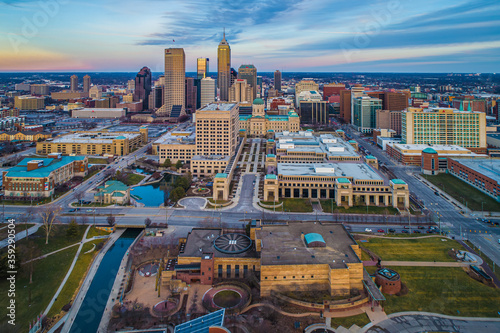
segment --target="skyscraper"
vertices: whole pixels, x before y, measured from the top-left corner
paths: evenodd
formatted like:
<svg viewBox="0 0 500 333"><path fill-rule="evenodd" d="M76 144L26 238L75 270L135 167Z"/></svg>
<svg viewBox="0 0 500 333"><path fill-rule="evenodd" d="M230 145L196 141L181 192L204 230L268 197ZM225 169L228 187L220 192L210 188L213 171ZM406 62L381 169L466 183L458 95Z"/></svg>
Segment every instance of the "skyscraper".
<svg viewBox="0 0 500 333"><path fill-rule="evenodd" d="M151 90L152 82L152 78L151 72L149 68L145 66L140 70L136 76L135 80L134 101L141 101L142 99L143 105L144 110L148 109L149 103L149 97Z"/></svg>
<svg viewBox="0 0 500 333"><path fill-rule="evenodd" d="M197 77L198 79L202 79L209 76L209 58L198 58L197 61Z"/></svg>
<svg viewBox="0 0 500 333"><path fill-rule="evenodd" d="M277 69L274 73L274 80L275 90L277 91L281 91L281 84L282 76L280 71L278 70Z"/></svg>
<svg viewBox="0 0 500 333"><path fill-rule="evenodd" d="M164 106L164 111L171 117L178 117L186 112L185 111L185 54L183 48L171 48L165 50L165 88L164 95L165 99Z"/></svg>
<svg viewBox="0 0 500 333"><path fill-rule="evenodd" d="M200 102L201 106L208 105L206 104L213 103L215 100L215 92L216 94L215 80L209 77L208 77L201 79L201 100Z"/></svg>
<svg viewBox="0 0 500 333"><path fill-rule="evenodd" d="M231 87L230 90L229 96L229 100L232 102L236 102L240 103L245 102L249 104L253 102L254 99L252 87L249 85L245 79L237 79Z"/></svg>
<svg viewBox="0 0 500 333"><path fill-rule="evenodd" d="M218 59L218 69L217 84L220 91L220 101L227 101L229 97L230 78L231 62L231 52L230 47L225 37L225 31L223 34L223 38L219 44L217 53Z"/></svg>
<svg viewBox="0 0 500 333"><path fill-rule="evenodd" d="M89 92L91 83L91 77L89 75L85 75L83 78L83 92Z"/></svg>
<svg viewBox="0 0 500 333"><path fill-rule="evenodd" d="M185 108L187 113L191 113L191 114L196 112L197 92L197 88L195 85L195 80L198 80L196 79L191 77L187 77L185 80Z"/></svg>
<svg viewBox="0 0 500 333"><path fill-rule="evenodd" d="M78 91L78 76L74 75L72 75L70 79L70 91Z"/></svg>
<svg viewBox="0 0 500 333"><path fill-rule="evenodd" d="M246 80L248 84L252 86L253 96L256 97L257 95L257 70L254 65L248 64L244 64L239 67L238 72L238 79L244 79Z"/></svg>

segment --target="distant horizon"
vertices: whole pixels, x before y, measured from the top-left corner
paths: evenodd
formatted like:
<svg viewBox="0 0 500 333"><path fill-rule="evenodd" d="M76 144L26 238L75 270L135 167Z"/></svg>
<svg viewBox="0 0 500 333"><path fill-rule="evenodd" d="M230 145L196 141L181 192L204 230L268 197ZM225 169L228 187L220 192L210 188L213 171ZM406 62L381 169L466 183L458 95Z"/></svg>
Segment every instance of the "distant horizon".
<svg viewBox="0 0 500 333"><path fill-rule="evenodd" d="M322 73L343 74L347 73L356 74L363 74L367 73L372 74L479 74L481 75L486 74L499 75L500 73L494 72L398 72L366 71L279 71L282 73ZM97 73L137 73L138 71L95 71L77 71L66 70L62 71L0 71L0 74L11 74L22 73L27 74L32 73L36 74L43 73L72 73L76 74ZM257 73L274 73L274 71L259 71L257 68ZM151 71L151 73L164 73L164 71ZM192 73L196 74L196 71L187 71L184 73ZM212 75L217 75L217 72L208 72Z"/></svg>

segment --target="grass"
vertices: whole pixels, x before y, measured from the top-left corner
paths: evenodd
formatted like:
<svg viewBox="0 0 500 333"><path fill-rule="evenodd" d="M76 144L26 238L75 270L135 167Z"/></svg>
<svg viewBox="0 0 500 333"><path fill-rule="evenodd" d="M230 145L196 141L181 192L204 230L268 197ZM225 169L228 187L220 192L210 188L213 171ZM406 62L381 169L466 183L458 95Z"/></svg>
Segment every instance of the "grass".
<svg viewBox="0 0 500 333"><path fill-rule="evenodd" d="M87 207L105 207L110 206L115 204L113 203L107 203L93 202L89 204L83 204L81 205L77 203L76 203L72 206L76 208Z"/></svg>
<svg viewBox="0 0 500 333"><path fill-rule="evenodd" d="M483 207L484 211L500 211L500 205L496 200L456 177L449 174L438 174L440 175L430 176L424 175L425 179L444 191L461 203L467 202L468 208L479 212L482 208L480 203L484 201Z"/></svg>
<svg viewBox="0 0 500 333"><path fill-rule="evenodd" d="M87 174L83 179L83 181L86 181L87 180L102 170L99 169L96 169L92 171Z"/></svg>
<svg viewBox="0 0 500 333"><path fill-rule="evenodd" d="M331 326L335 329L341 326L348 329L353 325L358 325L356 326L362 327L371 322L366 314L367 313L363 313L358 315L348 317L336 318L332 318L331 321Z"/></svg>
<svg viewBox="0 0 500 333"><path fill-rule="evenodd" d="M15 230L16 234L18 233L26 230L26 226L29 229L31 227L35 225L36 224L32 224L28 223L25 225L25 224L21 222L17 222L16 224L15 222ZM0 240L1 240L5 239L8 235L9 228L7 227L8 225L8 223L2 223L0 225L3 229L0 230Z"/></svg>
<svg viewBox="0 0 500 333"><path fill-rule="evenodd" d="M223 290L219 292L218 292L214 295L213 302L220 307L226 308L230 308L235 306L240 302L241 298L240 294L232 290Z"/></svg>
<svg viewBox="0 0 500 333"><path fill-rule="evenodd" d="M39 260L33 262L33 283L29 285L29 266L23 266L16 276L16 324L15 329L10 328L6 323L8 318L4 315L0 320L0 332L28 332L28 323L31 321L44 310L52 298L67 272L76 253L78 247L74 247ZM9 300L7 296L7 292L0 293L0 306L4 307ZM8 290L8 281L5 279L1 279L0 284L0 290ZM31 289L31 302L29 302L29 295Z"/></svg>
<svg viewBox="0 0 500 333"><path fill-rule="evenodd" d="M260 203L267 205L280 205L283 201L283 207L276 207L277 212L282 209L287 212L313 212L313 209L310 200L306 199L284 198L282 198L281 201L276 202L268 201L270 202L263 201ZM270 210L274 210L271 208L264 208Z"/></svg>
<svg viewBox="0 0 500 333"><path fill-rule="evenodd" d="M333 204L333 214L338 209L338 213L347 214L385 214L387 209L387 215L399 214L399 211L395 208L390 206L386 207L374 206L352 206L347 209L341 206L336 206L335 201ZM321 200L321 205L324 212L328 213L332 213L332 200Z"/></svg>
<svg viewBox="0 0 500 333"><path fill-rule="evenodd" d="M89 230L88 234L87 235L87 239L89 239L95 236L98 236L109 235L110 233L103 230L98 229L94 226L92 226Z"/></svg>
<svg viewBox="0 0 500 333"><path fill-rule="evenodd" d="M108 159L100 158L88 158L88 163L91 164L108 164Z"/></svg>
<svg viewBox="0 0 500 333"><path fill-rule="evenodd" d="M362 250L361 253L361 260L363 261L367 261L371 260L371 257L366 252Z"/></svg>
<svg viewBox="0 0 500 333"><path fill-rule="evenodd" d="M97 240L90 242L88 242L83 246L79 256L73 270L60 293L57 299L48 313L48 317L54 316L62 311L63 306L71 302L76 294L81 282L84 278L86 274L87 270L91 263L97 251L93 251L87 254L84 253L93 248L93 244L98 244L103 242L105 240Z"/></svg>
<svg viewBox="0 0 500 333"><path fill-rule="evenodd" d="M500 290L489 287L469 277L462 268L426 267L392 267L401 275L402 281L409 289L408 294L404 296L386 295L385 310L388 314L403 311L425 311L457 316L488 317L499 317L497 312L500 307Z"/></svg>
<svg viewBox="0 0 500 333"><path fill-rule="evenodd" d="M458 249L463 250L463 247L456 241L445 238L431 237L433 238L407 239L395 239L373 238L369 238L367 242L360 243L362 246L377 254L379 256L386 261L432 261L445 262L456 261L448 255L448 251L452 249ZM443 238L447 241L442 241Z"/></svg>
<svg viewBox="0 0 500 333"><path fill-rule="evenodd" d="M472 249L476 251L476 253L479 253L484 262L488 265L491 270L493 270L494 264L494 262L487 256L482 252L473 244L469 241L465 241L466 244ZM497 267L497 272L498 270L498 265L496 265Z"/></svg>
<svg viewBox="0 0 500 333"><path fill-rule="evenodd" d="M143 180L146 176L131 173L127 174L125 181L124 182L124 183L129 186L138 184L141 180Z"/></svg>

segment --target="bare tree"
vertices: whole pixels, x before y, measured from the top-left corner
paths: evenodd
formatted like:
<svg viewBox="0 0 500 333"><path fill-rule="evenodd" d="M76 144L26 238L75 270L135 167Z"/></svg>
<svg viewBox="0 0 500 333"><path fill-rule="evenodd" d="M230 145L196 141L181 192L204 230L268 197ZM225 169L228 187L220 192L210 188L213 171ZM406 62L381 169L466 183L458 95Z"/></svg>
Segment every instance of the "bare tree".
<svg viewBox="0 0 500 333"><path fill-rule="evenodd" d="M144 225L145 223L146 228L150 226L152 222L150 218L149 217L144 220Z"/></svg>
<svg viewBox="0 0 500 333"><path fill-rule="evenodd" d="M85 192L83 191L78 191L75 193L75 197L78 201L78 202L80 205L81 206L83 198L84 198Z"/></svg>
<svg viewBox="0 0 500 333"><path fill-rule="evenodd" d="M45 231L46 235L46 244L48 244L48 239L54 223L58 220L59 214L61 210L61 207L54 205L47 205L43 207L41 207L39 213L38 213L41 218L43 223L42 227Z"/></svg>
<svg viewBox="0 0 500 333"><path fill-rule="evenodd" d="M115 223L115 217L110 214L107 218L107 223L111 226L113 226Z"/></svg>

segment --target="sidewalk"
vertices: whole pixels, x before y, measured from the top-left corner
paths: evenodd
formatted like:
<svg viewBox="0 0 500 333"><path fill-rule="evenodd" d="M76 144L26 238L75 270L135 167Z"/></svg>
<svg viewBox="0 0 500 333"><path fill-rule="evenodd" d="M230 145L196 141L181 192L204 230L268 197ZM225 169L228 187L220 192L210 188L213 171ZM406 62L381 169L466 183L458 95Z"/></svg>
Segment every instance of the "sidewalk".
<svg viewBox="0 0 500 333"><path fill-rule="evenodd" d="M384 266L404 266L427 267L467 267L471 265L471 263L467 262L431 262L411 261L381 261L381 265Z"/></svg>
<svg viewBox="0 0 500 333"><path fill-rule="evenodd" d="M28 235L31 235L38 231L38 229L43 225L40 223L35 224L35 225L28 229ZM26 230L23 230L23 231L16 233L15 240L18 241L25 238L26 236ZM3 239L5 240L0 241L0 250L8 245L8 238Z"/></svg>

